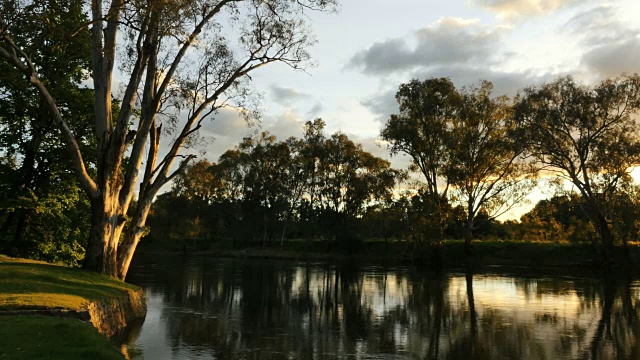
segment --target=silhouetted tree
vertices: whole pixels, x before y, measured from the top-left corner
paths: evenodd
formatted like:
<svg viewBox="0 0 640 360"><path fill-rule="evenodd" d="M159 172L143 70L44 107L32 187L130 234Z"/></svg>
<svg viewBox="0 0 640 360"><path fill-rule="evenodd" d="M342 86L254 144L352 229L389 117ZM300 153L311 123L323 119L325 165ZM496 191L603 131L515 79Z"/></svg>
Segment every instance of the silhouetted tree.
<svg viewBox="0 0 640 360"><path fill-rule="evenodd" d="M579 85L570 77L561 78L551 83L525 89L518 100L516 111L516 118L523 135L521 139L528 147L529 154L542 164L545 171L554 173L560 181L569 181L582 196L586 213L601 238L603 260L610 263L614 239L610 224L604 211L615 196L621 183L630 181L630 169L640 164L640 139L634 115L640 110L640 75L631 75L612 79L607 79L594 86Z"/></svg>

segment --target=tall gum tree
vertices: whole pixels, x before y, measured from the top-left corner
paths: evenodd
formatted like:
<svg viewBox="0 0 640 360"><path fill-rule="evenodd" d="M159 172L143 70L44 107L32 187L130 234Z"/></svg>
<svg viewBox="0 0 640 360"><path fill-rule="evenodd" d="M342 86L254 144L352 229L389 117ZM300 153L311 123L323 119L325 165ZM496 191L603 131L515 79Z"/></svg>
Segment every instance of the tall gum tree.
<svg viewBox="0 0 640 360"><path fill-rule="evenodd" d="M507 212L522 201L535 185L533 178L536 172L535 167L525 162L524 155L525 148L517 138L511 102L506 96L492 97L493 84L488 81L483 81L476 85L460 90L461 104L457 116L452 117L448 129L449 165L447 169L447 176L452 186L452 198L464 207L466 215L464 237L466 255L470 254L476 218L481 210L492 220Z"/></svg>
<svg viewBox="0 0 640 360"><path fill-rule="evenodd" d="M160 188L181 173L195 156L180 153L196 135L204 120L214 116L221 107L232 105L245 112L252 97L248 84L250 73L268 64L283 63L295 69L301 68L310 58L306 50L314 41L307 28L308 11L335 11L336 0L110 0L93 0L87 4L91 21L85 25L91 29L92 78L94 94L94 134L96 138L96 176L91 175L76 137L47 84L39 75L39 67L29 54L34 44L23 44L14 37L13 30L35 1L23 0L2 1L0 17L0 59L22 74L46 104L64 141L80 185L88 195L91 203L91 229L83 267L124 280L137 245L146 231L146 220L153 200ZM118 65L122 72L123 91L114 93L114 70ZM167 139L166 154L159 156L160 142ZM115 115L113 108L114 97L120 100L120 109ZM135 209L128 211L140 182ZM171 137L163 136L163 128L172 130ZM76 32L69 32L66 36L73 37Z"/></svg>
<svg viewBox="0 0 640 360"><path fill-rule="evenodd" d="M424 191L435 216L433 220L439 232L430 234L436 243L442 240L448 206L449 181L446 175L449 161L449 155L447 139L448 125L453 117L457 116L459 110L461 99L452 82L446 78L433 78L422 81L414 80L400 86L396 96L399 107L399 113L391 115L381 133L382 138L389 143L389 149L392 155L399 154L405 154L410 156L412 160L411 170L419 170L424 177L426 184Z"/></svg>
<svg viewBox="0 0 640 360"><path fill-rule="evenodd" d="M543 169L556 176L559 180L571 183L583 198L585 204L584 209L601 240L603 260L607 263L611 263L614 240L610 222L605 211L620 190L620 185L630 180L630 170L640 164L640 135L636 121L640 107L640 76L633 74L605 80L594 86L579 85L570 77L564 77L538 87L527 88L520 95L516 105L516 119L522 134L522 142L527 145L529 154L541 164Z"/></svg>

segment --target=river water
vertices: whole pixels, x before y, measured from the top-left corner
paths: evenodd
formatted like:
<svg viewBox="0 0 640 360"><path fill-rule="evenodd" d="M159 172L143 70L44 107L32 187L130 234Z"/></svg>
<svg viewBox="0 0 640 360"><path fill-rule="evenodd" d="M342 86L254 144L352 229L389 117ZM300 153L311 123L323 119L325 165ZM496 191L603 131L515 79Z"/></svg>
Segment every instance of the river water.
<svg viewBox="0 0 640 360"><path fill-rule="evenodd" d="M334 264L268 260L170 256L142 256L135 259L128 280L143 287L148 300L148 312L144 323L133 326L123 340L123 350L133 359L510 359L640 359L640 281L628 276L602 276L597 274L559 275L493 269L479 273L456 271L437 273L406 267L383 267L350 263Z"/></svg>

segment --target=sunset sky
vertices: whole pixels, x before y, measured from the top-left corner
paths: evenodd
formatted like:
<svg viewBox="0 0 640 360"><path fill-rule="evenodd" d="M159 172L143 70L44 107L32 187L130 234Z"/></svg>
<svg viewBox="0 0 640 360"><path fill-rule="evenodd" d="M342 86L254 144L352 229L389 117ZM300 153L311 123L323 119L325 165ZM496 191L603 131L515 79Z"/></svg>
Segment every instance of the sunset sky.
<svg viewBox="0 0 640 360"><path fill-rule="evenodd" d="M280 139L301 135L304 122L320 116L326 121L328 133L342 131L376 155L389 158L386 147L379 139L379 132L390 114L398 111L394 96L399 85L413 78L448 77L459 87L485 79L494 82L496 95L505 94L514 95L519 89L569 74L584 82L593 83L604 77L640 71L640 28L636 19L640 11L640 2L636 0L603 1L589 0L457 0L453 1L415 0L374 1L370 0L342 0L338 14L310 14L313 28L318 44L310 50L316 65L305 72L295 71L283 65L267 66L253 76L253 83L263 97L260 130L268 130ZM214 162L224 150L232 147L253 131L232 111L222 111L215 120L205 126L203 134L211 140L205 156ZM408 158L395 157L390 160L397 168L406 168ZM517 210L509 216L518 217L524 210ZM543 196L539 190L534 196L534 201Z"/></svg>

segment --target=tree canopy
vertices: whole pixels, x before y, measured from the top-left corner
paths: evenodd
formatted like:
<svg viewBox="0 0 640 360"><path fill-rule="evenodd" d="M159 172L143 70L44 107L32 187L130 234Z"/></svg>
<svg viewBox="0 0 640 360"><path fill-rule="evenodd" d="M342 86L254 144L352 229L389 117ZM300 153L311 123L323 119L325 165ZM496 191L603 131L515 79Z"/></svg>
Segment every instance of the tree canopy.
<svg viewBox="0 0 640 360"><path fill-rule="evenodd" d="M47 14L33 21L46 25L68 42L90 30L90 45L77 53L91 58L91 76L93 92L93 134L95 138L95 150L90 155L80 147L82 138L73 127L61 97L42 74L43 65L35 55L36 49L49 48L53 44L45 39L23 36L25 29L20 26L27 22L41 1L3 1L0 19L0 60L12 76L26 79L25 89L37 93L50 115L52 124L61 134L78 181L91 203L91 228L83 266L115 277L124 278L140 238L146 231L146 220L153 200L161 187L176 178L194 158L193 154L180 154L194 139L203 122L224 106L233 106L248 117L253 109L249 74L269 64L279 62L296 69L303 67L310 58L306 49L315 42L308 30L305 11L333 11L336 4L333 0L264 1L244 0L133 1L115 0L108 2L98 0L86 7L78 2L88 21L78 27L64 28L65 22L52 22ZM122 94L113 90L115 66L121 70L124 86ZM129 212L138 182L142 183L134 209ZM159 155L160 141L168 139L166 155ZM96 160L94 169L88 161L94 154ZM171 137L163 136L163 130L172 133ZM115 98L120 106L116 112Z"/></svg>
<svg viewBox="0 0 640 360"><path fill-rule="evenodd" d="M570 77L560 78L551 83L525 89L516 103L516 119L522 132L521 141L526 144L529 154L543 165L544 170L555 175L561 181L567 181L575 187L584 200L584 209L602 241L604 258L608 261L615 241L606 210L618 195L621 185L631 181L630 170L640 164L640 140L636 118L640 105L640 77L635 74L612 79L607 79L594 86L580 85Z"/></svg>

